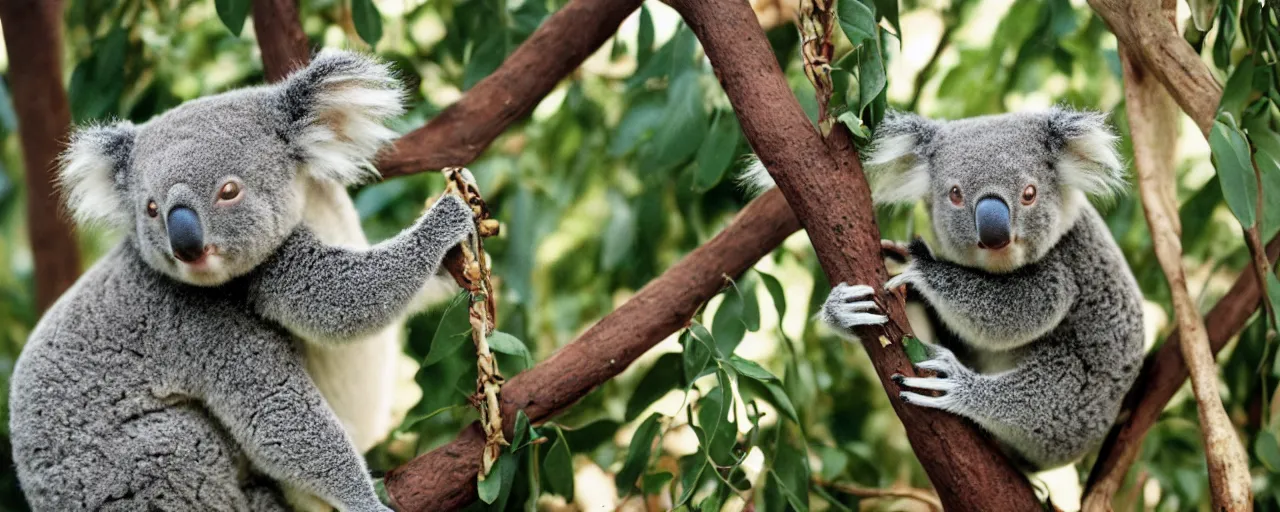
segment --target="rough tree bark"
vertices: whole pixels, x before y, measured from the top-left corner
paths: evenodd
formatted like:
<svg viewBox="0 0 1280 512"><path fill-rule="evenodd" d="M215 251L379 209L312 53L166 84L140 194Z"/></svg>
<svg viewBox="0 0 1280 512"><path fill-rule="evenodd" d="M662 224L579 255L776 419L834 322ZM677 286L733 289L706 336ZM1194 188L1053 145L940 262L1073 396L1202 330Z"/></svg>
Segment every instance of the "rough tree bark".
<svg viewBox="0 0 1280 512"><path fill-rule="evenodd" d="M62 84L62 0L2 0L0 4L0 17L9 59L8 78L18 122L25 169L27 225L34 265L36 312L41 313L74 283L80 272L80 259L71 224L61 210L55 183L57 160L70 130L70 116L67 94Z"/></svg>
<svg viewBox="0 0 1280 512"><path fill-rule="evenodd" d="M640 6L642 0L573 0L543 22L533 34L510 55L498 69L479 82L458 101L443 111L424 126L398 139L394 149L383 156L377 165L384 178L451 166L463 166L477 158L490 143L512 123L528 114L554 87L614 34L625 19Z"/></svg>
<svg viewBox="0 0 1280 512"><path fill-rule="evenodd" d="M724 276L738 276L780 245L783 240L800 227L781 194L774 190L749 203L726 229L680 261L579 337L536 366L511 378L501 390L502 415L507 436L511 436L517 411L522 410L536 424L549 419L628 367L635 359L672 334L685 327L694 313L724 287ZM475 423L452 442L387 473L384 483L395 507L403 511L454 510L476 500L476 479L485 438Z"/></svg>
<svg viewBox="0 0 1280 512"><path fill-rule="evenodd" d="M262 56L265 74L268 82L276 82L286 77L289 73L306 65L311 57L308 41L300 21L296 0L253 0L252 15L254 30Z"/></svg>
<svg viewBox="0 0 1280 512"><path fill-rule="evenodd" d="M765 36L747 3L736 0L671 0L671 5L681 14L700 41L738 117L745 134L807 232L830 282L881 285L888 277L880 256L880 239L869 192L856 152L847 133L839 126L825 142L805 116L784 77ZM881 289L876 300L892 320L884 329L869 327L858 332L895 410L903 422L912 445L947 510L1039 510L1041 506L1023 475L970 423L950 413L903 405L897 397L898 387L889 377L895 373L914 375L913 368L900 343L908 328L901 299Z"/></svg>
<svg viewBox="0 0 1280 512"><path fill-rule="evenodd" d="M1187 288L1185 270L1182 264L1181 234L1176 199L1176 171L1170 143L1177 138L1178 108L1159 82L1152 76L1131 47L1121 43L1120 49L1128 117L1135 158L1134 164L1145 213L1155 251L1171 290L1183 359L1189 363L1207 461L1212 502L1215 510L1249 510L1252 506L1248 461L1236 432L1222 405L1217 386L1218 372L1203 321ZM1110 509L1110 501L1123 475L1114 476L1099 483L1084 505L1086 511L1104 511Z"/></svg>

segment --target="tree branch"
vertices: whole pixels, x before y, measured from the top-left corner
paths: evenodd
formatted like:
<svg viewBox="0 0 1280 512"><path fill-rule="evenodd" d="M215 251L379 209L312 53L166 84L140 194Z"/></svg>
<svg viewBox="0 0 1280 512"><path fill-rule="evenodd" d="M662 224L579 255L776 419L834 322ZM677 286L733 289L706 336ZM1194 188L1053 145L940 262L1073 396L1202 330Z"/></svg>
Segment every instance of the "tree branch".
<svg viewBox="0 0 1280 512"><path fill-rule="evenodd" d="M640 6L642 0L573 0L549 18L491 74L479 82L458 101L443 111L424 126L400 138L393 149L380 159L377 166L384 178L453 166L463 166L477 158L509 125L528 114L556 85L610 38L628 16Z"/></svg>
<svg viewBox="0 0 1280 512"><path fill-rule="evenodd" d="M62 0L2 0L0 4L0 17L9 59L8 77L18 121L25 171L28 235L34 261L36 312L42 312L73 284L80 272L78 248L70 224L63 215L57 215L61 208L56 189L55 168L70 128L70 117L67 94L62 84Z"/></svg>
<svg viewBox="0 0 1280 512"><path fill-rule="evenodd" d="M1149 75L1133 48L1121 43L1120 52L1123 69L1127 112L1133 144L1137 179L1154 248L1171 290L1183 360L1191 362L1190 371L1205 448L1212 500L1215 510L1247 510L1252 503L1247 457L1222 404L1217 387L1217 369L1202 319L1187 289L1182 257L1178 212L1175 197L1176 175L1171 147L1177 137L1177 107L1159 82ZM1109 511L1111 499L1124 474L1111 474L1090 492L1084 510Z"/></svg>
<svg viewBox="0 0 1280 512"><path fill-rule="evenodd" d="M1132 49L1134 55L1141 59L1142 63L1163 85L1177 103L1196 123L1206 138L1213 123L1222 94L1222 88L1196 52L1178 32L1176 28L1162 11L1161 0L1088 0L1089 5L1104 19L1121 45Z"/></svg>
<svg viewBox="0 0 1280 512"><path fill-rule="evenodd" d="M307 38L301 25L296 0L253 0L252 15L255 33L261 53L266 77L269 82L277 82L285 77L291 72L304 66L309 62L311 54Z"/></svg>
<svg viewBox="0 0 1280 512"><path fill-rule="evenodd" d="M784 239L800 227L779 191L772 191L749 203L726 229L680 261L575 340L529 370L515 376L505 384L500 395L506 435L511 436L517 411L523 410L533 423L541 423L563 411L596 387L622 372L639 356L686 325L696 310L723 288L723 275L738 276L782 243ZM397 511L448 510L462 508L476 499L476 478L485 437L475 423L447 445L420 456L387 474L384 483Z"/></svg>
<svg viewBox="0 0 1280 512"><path fill-rule="evenodd" d="M868 187L848 133L839 126L825 142L805 116L786 81L763 32L747 4L736 0L671 0L672 4L699 38L754 150L768 169L807 232L830 282L881 284L888 278L880 256L881 247ZM1041 507L1027 481L972 424L950 413L903 405L897 397L899 387L889 378L893 373L915 374L900 342L908 329L901 299L882 290L876 299L892 321L883 329L868 327L858 332L895 410L905 426L910 441L947 510L1037 510Z"/></svg>

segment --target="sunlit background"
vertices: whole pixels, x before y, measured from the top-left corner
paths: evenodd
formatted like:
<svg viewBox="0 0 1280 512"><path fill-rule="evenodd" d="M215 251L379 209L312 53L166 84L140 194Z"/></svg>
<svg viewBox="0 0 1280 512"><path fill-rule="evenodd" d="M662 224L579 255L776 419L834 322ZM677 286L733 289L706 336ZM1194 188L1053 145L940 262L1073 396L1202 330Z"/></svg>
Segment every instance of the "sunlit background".
<svg viewBox="0 0 1280 512"><path fill-rule="evenodd" d="M500 329L527 343L536 361L546 358L715 233L749 200L730 180L750 148L733 125L731 109L704 57L685 64L657 58L688 30L669 6L650 0L644 6L652 21L653 48L641 48L641 13L629 17L618 34L470 165L504 232L488 243L500 289ZM1081 0L903 0L900 6L901 43L887 36L889 105L944 119L1063 104L1113 112L1126 158L1130 158L1115 38ZM806 440L814 510L928 510L910 499L859 499L823 487L828 482L847 482L870 488L930 488L863 350L814 327L810 319L829 288L803 232L755 266L785 288L785 315L756 272L738 282L759 308L760 330L746 333L736 352L782 378L803 428L779 425L775 406L760 400L762 438L743 464L747 480L763 486L775 429ZM141 122L191 98L264 81L251 22L237 38L221 23L212 0L68 0L65 15L65 74L75 123L115 117ZM403 133L421 125L499 65L563 0L377 0L382 32L373 50L394 65L411 91L412 109L394 124ZM681 409L701 396L644 377L682 348L675 335L554 422L564 427L577 484L573 500L516 489L531 504L546 510L669 509L670 496L619 498L614 482L637 424L654 410L669 418L651 473L678 472L680 457L694 453L699 442ZM449 440L477 415L464 402L475 363L459 354L414 378L441 315L436 310L410 320L397 402L403 428L366 456L377 475ZM1185 257L1191 293L1207 311L1248 263L1248 252L1215 181L1208 146L1193 124L1185 118L1177 148ZM32 268L26 229L22 157L7 88L0 84L0 390L4 405L11 367L35 321ZM1208 506L1206 473L1193 404L1184 389L1149 434L1135 469L1118 495L1119 510L1196 510ZM1137 198L1133 194L1101 207L1147 298L1148 345L1167 336L1171 306ZM1258 401L1275 388L1263 329L1253 325L1221 355L1225 406L1247 440L1258 428ZM422 173L351 190L370 240L385 239L411 223L444 183L439 174ZM800 65L792 0L753 2L803 107L814 118L817 105ZM303 26L313 46L371 49L358 35L347 0L301 1ZM6 406L0 408L0 510L25 510L8 455ZM1088 461L1041 479L1060 509L1078 508L1079 484L1090 466ZM880 212L884 236L904 240L927 229L927 216L921 210ZM1273 475L1255 459L1252 463L1259 508L1277 509ZM85 266L119 239L112 233L80 232ZM698 153L717 129L726 133L711 150L735 155L718 175ZM668 89L669 77L683 66L697 72L694 88ZM711 327L724 298L716 298L701 315L701 322ZM750 493L730 495L726 509L740 509ZM520 369L518 362L503 360L508 377ZM752 424L738 422L745 439ZM1216 41L1217 27L1203 40Z"/></svg>

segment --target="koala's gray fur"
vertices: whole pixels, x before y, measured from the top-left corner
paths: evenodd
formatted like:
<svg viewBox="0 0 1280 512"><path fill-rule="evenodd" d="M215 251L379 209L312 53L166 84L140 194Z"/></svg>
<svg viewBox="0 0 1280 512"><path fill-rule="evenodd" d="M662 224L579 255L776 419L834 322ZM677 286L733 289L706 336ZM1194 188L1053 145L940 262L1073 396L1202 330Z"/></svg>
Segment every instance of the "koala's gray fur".
<svg viewBox="0 0 1280 512"><path fill-rule="evenodd" d="M1123 167L1113 147L1114 138L1101 115L1055 108L1047 111L1007 114L941 122L907 114L891 114L880 126L865 165L876 203L912 203L923 198L929 208L937 255L918 239L910 245L911 261L906 271L884 285L891 289L905 284L930 308L936 324L930 330L937 332L930 359L917 366L941 373L935 378L894 378L904 388L942 391L939 397L903 390L900 395L907 403L942 409L970 418L993 434L1026 470L1043 470L1071 463L1095 447L1105 437L1141 367L1143 331L1141 293L1121 253L1102 220L1084 195L1108 195L1123 186ZM821 319L847 335L858 325L885 323L871 299L871 286L836 285L822 310ZM975 218L975 202L992 197L1008 205L1009 244L996 251L982 246ZM1035 187L1031 204L1021 202L1028 184ZM953 203L953 186L959 193L960 204Z"/></svg>
<svg viewBox="0 0 1280 512"><path fill-rule="evenodd" d="M74 137L61 171L71 208L81 222L101 220L126 231L124 241L97 262L41 319L18 360L11 382L11 428L15 462L24 493L35 510L287 510L293 496L314 496L342 510L382 511L360 454L306 373L296 333L340 343L382 329L398 319L427 280L434 275L446 250L465 238L473 228L471 208L453 196L442 198L414 225L392 239L366 250L325 246L301 221L305 188L313 179L350 183L370 175L368 160L394 135L380 123L400 111L400 93L385 66L346 52L321 52L310 66L278 85L245 89L190 102L139 127L126 123L82 129ZM201 258L184 263L175 256L177 209L193 210L205 244ZM217 199L222 186L234 178L243 190L233 201ZM161 213L154 218L146 212L153 200Z"/></svg>

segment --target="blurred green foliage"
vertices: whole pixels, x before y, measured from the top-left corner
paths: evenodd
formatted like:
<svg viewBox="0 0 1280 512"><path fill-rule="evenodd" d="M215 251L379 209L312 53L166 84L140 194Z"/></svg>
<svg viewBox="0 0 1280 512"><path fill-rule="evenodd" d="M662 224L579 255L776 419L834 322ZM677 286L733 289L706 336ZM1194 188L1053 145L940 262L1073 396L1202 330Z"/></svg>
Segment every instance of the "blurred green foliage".
<svg viewBox="0 0 1280 512"><path fill-rule="evenodd" d="M871 487L928 485L864 353L808 322L829 287L803 234L797 235L713 300L692 325L546 426L523 424L481 495L493 507L550 506L549 492L586 504L648 494L651 506L708 509L751 498L767 509L858 509L858 499L814 482L849 482ZM750 148L694 37L667 6L649 0L616 37L470 166L493 212L504 224L503 235L488 242L501 295L496 349L508 377L547 357L725 225L747 200L731 181ZM1115 39L1082 2L1058 0L842 0L836 81L841 120L864 137L888 108L913 107L924 115L953 118L1058 104L1113 112L1125 155L1130 156ZM264 80L246 0L68 0L65 15L66 85L76 123L115 117L141 122L188 99ZM1276 9L1253 0L1221 0L1206 31L1186 31L1226 87L1221 140L1212 149L1188 123L1179 142L1178 200L1192 293L1207 311L1250 260L1228 203L1251 154L1268 179L1280 176L1275 46L1280 45ZM410 111L394 124L402 132L421 125L489 73L565 0L320 0L301 2L303 25L312 46L370 47L397 68L410 90ZM455 303L409 319L405 353L418 367L405 421L389 440L366 455L375 476L453 438L475 415L464 400L474 389L474 356L465 341L465 311ZM1258 510L1280 510L1274 392L1280 373L1272 328L1257 320L1221 355L1224 402L1250 447ZM0 407L14 360L35 321L16 122L4 82L0 84ZM1125 510L1200 510L1209 499L1194 401L1180 393L1150 434L1116 506ZM1101 207L1145 294L1152 341L1165 338L1172 307L1136 195ZM444 184L438 175L427 173L359 187L351 191L370 239L384 239L410 224ZM817 102L800 66L796 29L784 24L767 32L806 113L815 118ZM6 406L0 411L0 510L25 509L8 457ZM889 239L928 234L922 210L880 211L881 230ZM1265 178L1264 236L1280 225L1280 196ZM111 233L80 233L87 263L118 239ZM1209 155L1236 158L1219 181ZM612 476L589 481L593 466Z"/></svg>

